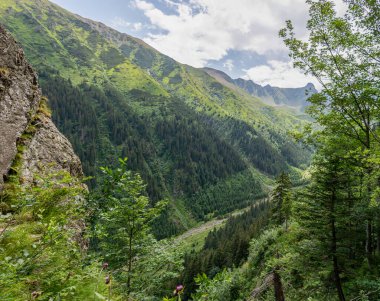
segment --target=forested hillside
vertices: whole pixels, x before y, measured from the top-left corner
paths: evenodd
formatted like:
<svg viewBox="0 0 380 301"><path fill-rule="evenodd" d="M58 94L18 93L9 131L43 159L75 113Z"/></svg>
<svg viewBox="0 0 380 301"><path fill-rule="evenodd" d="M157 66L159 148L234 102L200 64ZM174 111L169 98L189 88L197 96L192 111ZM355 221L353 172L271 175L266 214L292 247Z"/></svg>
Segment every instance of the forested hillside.
<svg viewBox="0 0 380 301"><path fill-rule="evenodd" d="M89 176L100 176L98 167L111 164L119 157L128 157L130 166L134 171L138 171L147 183L147 192L153 202L167 197L171 203L165 216L170 217L169 221L163 218L156 234L160 237L171 235L190 227L198 220L246 206L251 201L267 193L267 182L284 170L292 174L294 180L300 179L300 170L307 166L311 151L292 141L288 132L305 122L304 116L298 116L284 108L277 109L264 105L260 100L245 93L239 93L221 84L203 70L180 64L155 50L141 41L100 24L72 14L45 0L2 0L0 6L0 21L16 38L24 48L28 58L38 71L43 92L48 97L54 121L62 132L69 138L83 163L85 174ZM89 181L90 187L96 187L96 177ZM238 189L224 188L234 186Z"/></svg>

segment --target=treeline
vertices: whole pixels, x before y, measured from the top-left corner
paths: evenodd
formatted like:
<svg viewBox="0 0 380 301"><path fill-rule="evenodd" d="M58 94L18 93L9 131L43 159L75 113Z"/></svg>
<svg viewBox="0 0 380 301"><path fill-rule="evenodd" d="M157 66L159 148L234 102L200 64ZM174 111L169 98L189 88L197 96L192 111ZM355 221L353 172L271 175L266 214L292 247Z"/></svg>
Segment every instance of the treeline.
<svg viewBox="0 0 380 301"><path fill-rule="evenodd" d="M116 92L111 89L103 91L96 87L84 84L77 88L68 81L58 76L53 78L46 73L40 72L42 90L47 96L53 112L53 120L59 128L69 139L82 162L86 175L91 176L98 175L99 167L115 161L119 156L130 158L130 164L131 168L140 172L142 176L148 183L148 189L150 197L155 200L160 199L162 190L158 182L158 178L153 176L146 161L154 156L155 148L149 138L146 125L119 96ZM93 188L96 183L92 180L91 184Z"/></svg>
<svg viewBox="0 0 380 301"><path fill-rule="evenodd" d="M241 122L234 122L231 131L231 136L232 140L236 142L247 157L257 168L265 173L272 175L277 175L283 170L287 169L286 159L282 157L280 152L273 147L265 138L254 129L245 123Z"/></svg>
<svg viewBox="0 0 380 301"><path fill-rule="evenodd" d="M257 121L254 121L250 124L234 118L229 117L225 118L216 118L214 119L208 118L204 121L208 126L214 128L215 132L223 133L224 137L233 144L248 161L259 170L265 174L272 176L277 176L283 171L290 171L289 166L300 167L304 168L310 164L311 155L313 151L312 147L301 144L289 139L288 133L276 131L261 124Z"/></svg>
<svg viewBox="0 0 380 301"><path fill-rule="evenodd" d="M178 115L174 115L156 123L156 133L163 146L161 157L169 158L174 164L173 168L175 172L171 178L174 195L179 196L184 195L189 196L197 192L207 185L211 185L216 183L218 179L223 179L229 176L247 169L247 165L243 161L235 149L217 136L215 132L206 127L196 116L191 117Z"/></svg>

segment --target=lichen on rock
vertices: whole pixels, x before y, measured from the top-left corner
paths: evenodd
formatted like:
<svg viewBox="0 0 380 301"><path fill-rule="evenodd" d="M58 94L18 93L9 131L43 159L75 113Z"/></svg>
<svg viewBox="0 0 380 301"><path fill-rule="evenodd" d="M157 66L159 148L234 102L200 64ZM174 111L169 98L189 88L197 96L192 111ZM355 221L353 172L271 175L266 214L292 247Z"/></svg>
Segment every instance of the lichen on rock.
<svg viewBox="0 0 380 301"><path fill-rule="evenodd" d="M39 118L36 132L30 140L23 154L20 176L23 180L24 183L32 183L34 179L34 174L48 165L52 171L57 171L61 169L67 170L72 176L79 177L83 175L80 159L75 154L69 141L58 130L50 118L43 116Z"/></svg>

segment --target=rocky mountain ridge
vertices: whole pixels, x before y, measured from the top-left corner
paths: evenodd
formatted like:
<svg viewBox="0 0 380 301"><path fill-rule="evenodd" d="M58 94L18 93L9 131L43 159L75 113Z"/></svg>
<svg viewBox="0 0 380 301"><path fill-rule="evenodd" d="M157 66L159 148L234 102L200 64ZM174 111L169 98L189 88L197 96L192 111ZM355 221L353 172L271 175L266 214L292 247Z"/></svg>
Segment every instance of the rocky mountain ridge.
<svg viewBox="0 0 380 301"><path fill-rule="evenodd" d="M312 83L309 83L303 87L291 88L286 88L274 87L270 85L261 86L253 81L241 78L233 79L228 75L222 71L210 68L203 68L206 72L217 80L230 88L240 88L250 95L259 98L268 105L275 106L285 106L297 109L301 111L304 111L308 104L307 99L313 94L318 92Z"/></svg>

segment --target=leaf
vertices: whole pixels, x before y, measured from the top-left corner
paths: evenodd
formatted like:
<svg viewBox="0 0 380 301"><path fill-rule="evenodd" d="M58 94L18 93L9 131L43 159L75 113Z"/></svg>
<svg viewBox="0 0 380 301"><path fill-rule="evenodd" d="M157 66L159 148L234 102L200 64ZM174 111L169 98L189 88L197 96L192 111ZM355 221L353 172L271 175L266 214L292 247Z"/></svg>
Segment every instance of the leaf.
<svg viewBox="0 0 380 301"><path fill-rule="evenodd" d="M107 300L107 298L97 292L95 292L96 297L97 297L101 300Z"/></svg>
<svg viewBox="0 0 380 301"><path fill-rule="evenodd" d="M22 265L24 262L24 260L20 258L20 259L17 260L17 264Z"/></svg>

